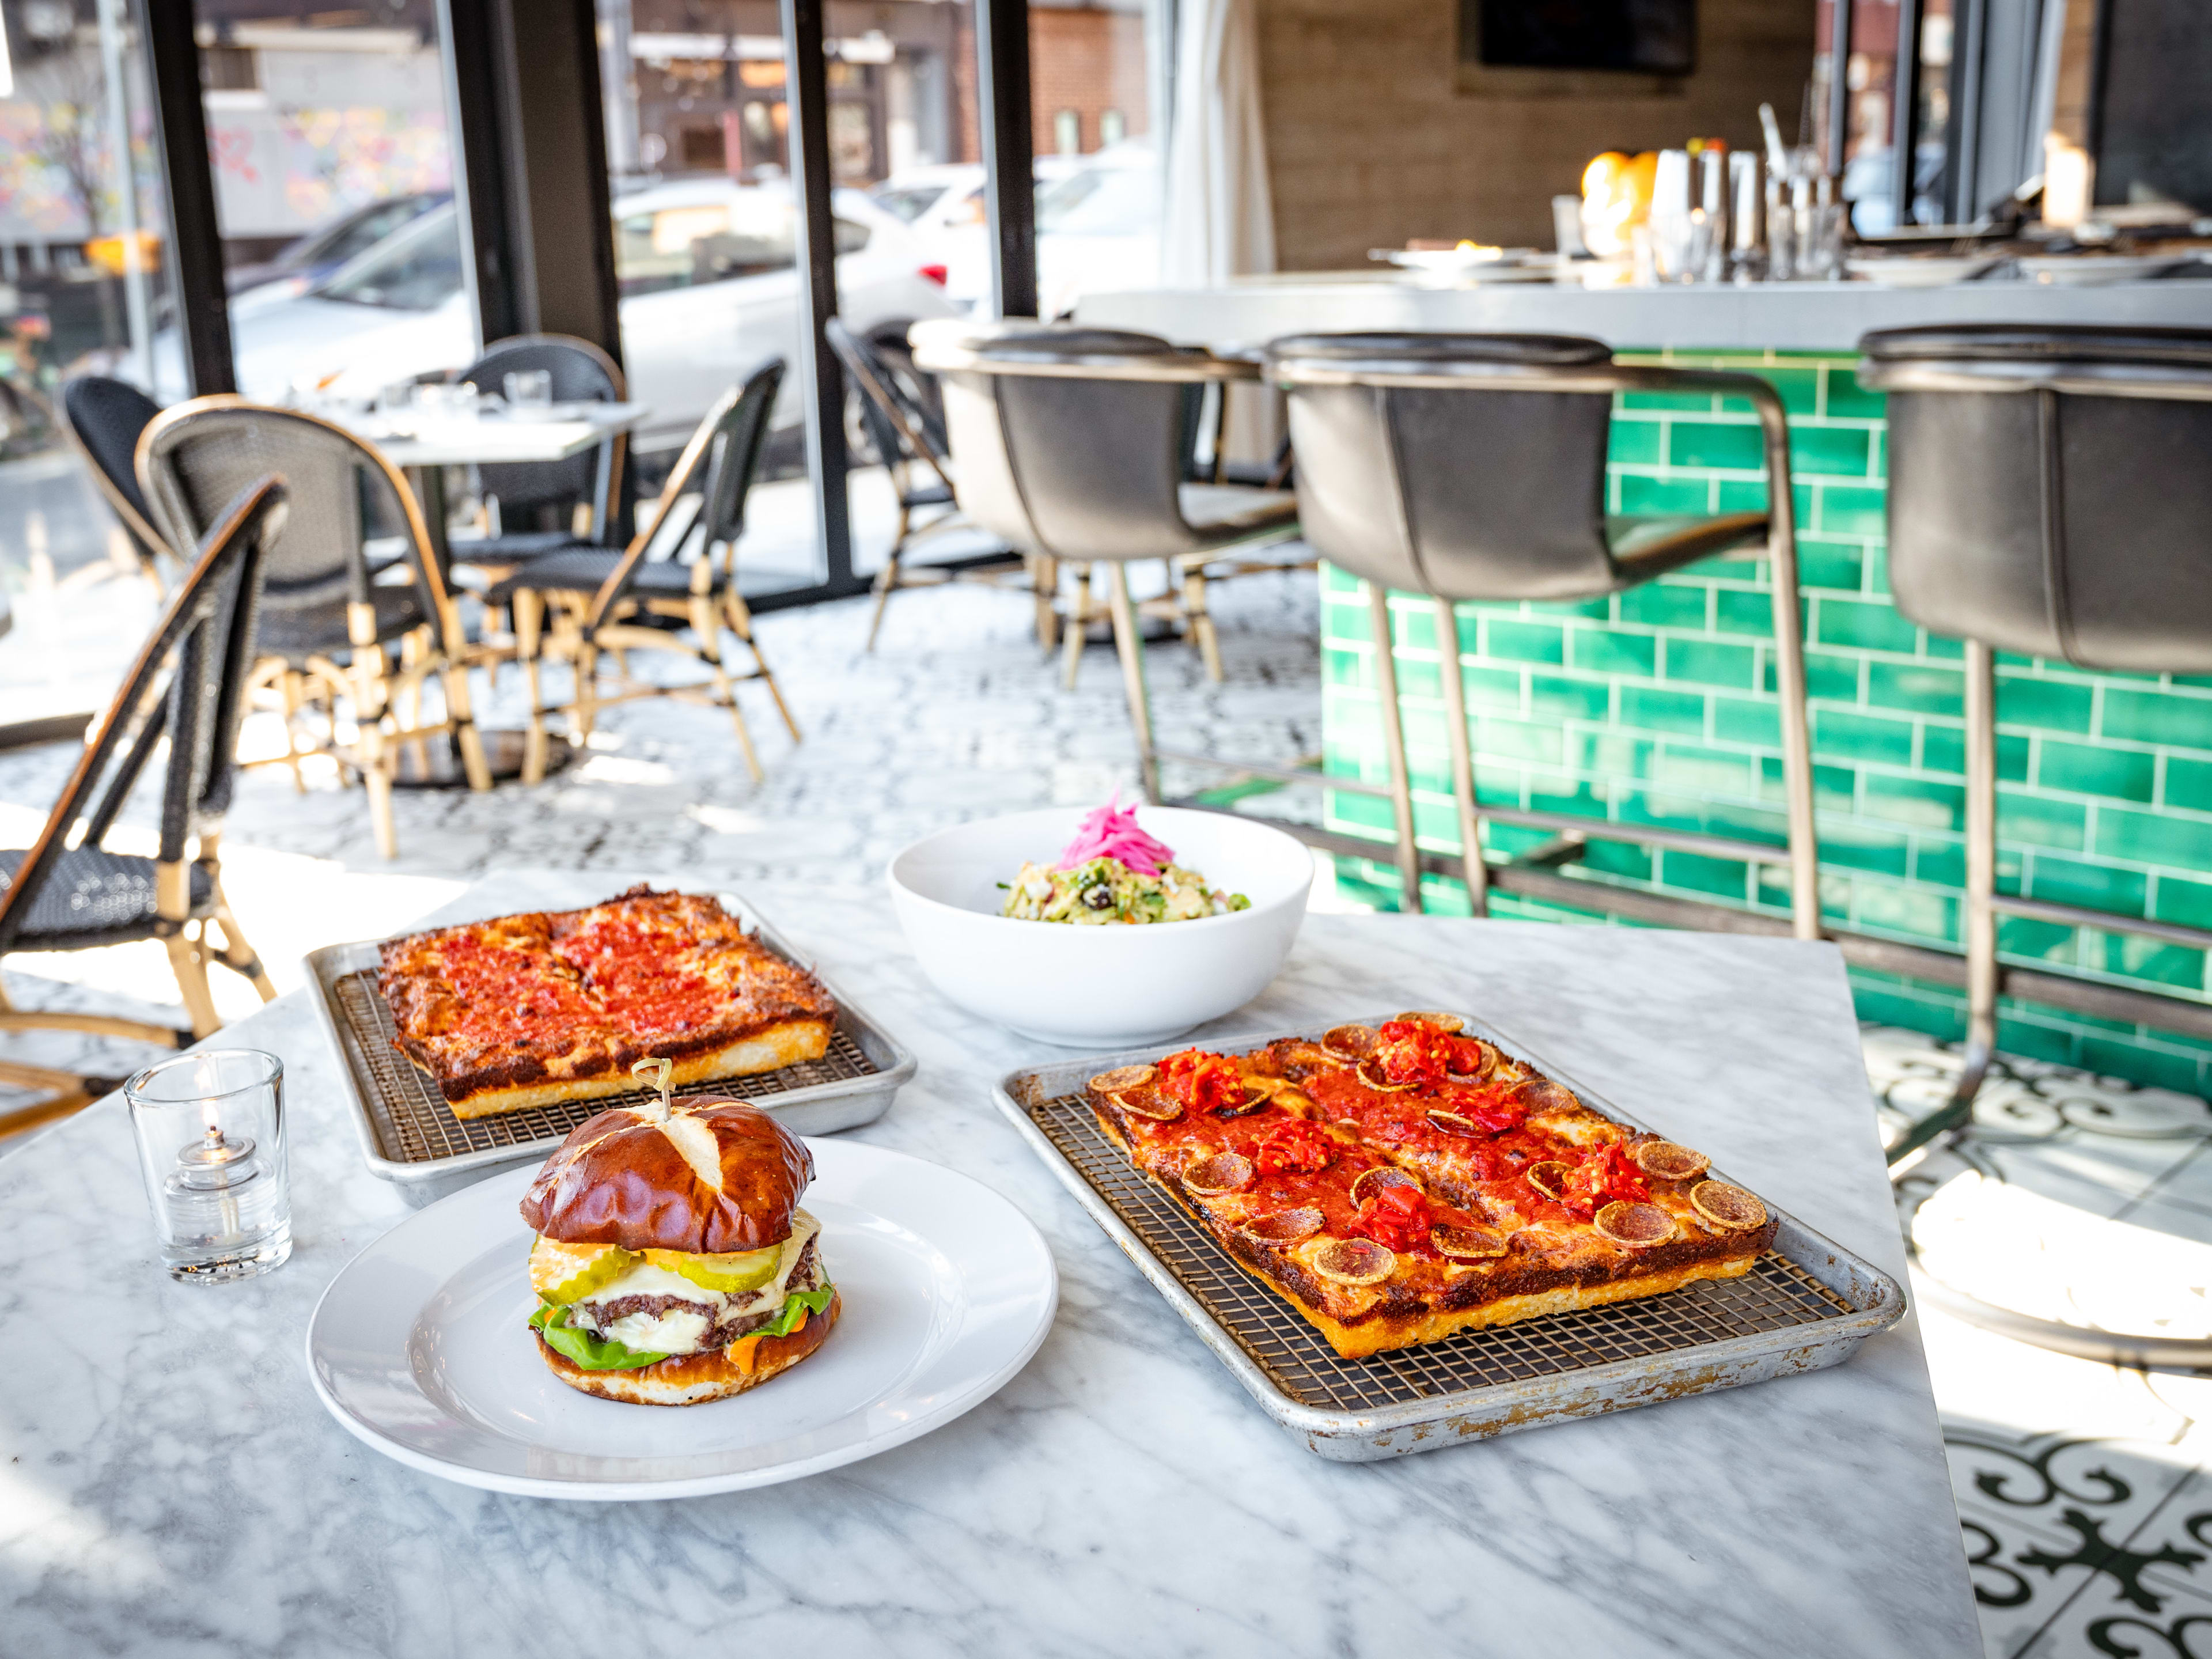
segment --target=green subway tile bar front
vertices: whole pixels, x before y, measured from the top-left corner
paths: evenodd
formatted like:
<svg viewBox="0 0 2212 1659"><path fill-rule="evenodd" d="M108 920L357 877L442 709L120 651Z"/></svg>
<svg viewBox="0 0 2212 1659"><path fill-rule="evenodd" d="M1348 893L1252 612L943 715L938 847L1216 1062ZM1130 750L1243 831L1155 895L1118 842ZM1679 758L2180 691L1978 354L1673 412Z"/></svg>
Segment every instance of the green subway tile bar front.
<svg viewBox="0 0 2212 1659"><path fill-rule="evenodd" d="M1782 848L1784 823L1767 562L1712 559L1621 595L1568 605L1464 603L1458 607L1457 668L1467 692L1480 805L1725 834ZM1825 921L1863 935L1952 951L1961 946L1965 720L1960 644L1916 627L1893 607L1886 583L1883 399L1858 386L1851 353L1621 353L1623 361L1753 372L1778 386L1790 416ZM1997 681L1999 891L2189 925L2212 921L2212 679L2091 672L2000 653ZM1716 513L1764 504L1756 416L1734 399L1629 394L1617 397L1607 483L1608 512ZM2004 1050L2198 1093L2212 1092L2212 1042L2007 999L1999 1037ZM1325 568L1321 590L1326 769L1336 775L1387 780L1367 601L1357 580ZM2204 951L2100 930L2006 916L1999 939L2008 964L2212 1001ZM1394 638L1420 848L1455 857L1459 852L1430 600L1394 596ZM1787 917L1786 867L1595 840L1562 874ZM1856 965L1851 975L1862 1016L1953 1038L1964 1031L1963 989ZM1376 860L1340 859L1340 884L1379 908L1398 904L1387 802L1338 793L1328 796L1328 827L1378 842ZM1604 909L1498 892L1492 915L1577 921L1606 921ZM1485 823L1492 862L1554 841L1557 831ZM1423 893L1432 911L1466 913L1459 882L1431 875Z"/></svg>

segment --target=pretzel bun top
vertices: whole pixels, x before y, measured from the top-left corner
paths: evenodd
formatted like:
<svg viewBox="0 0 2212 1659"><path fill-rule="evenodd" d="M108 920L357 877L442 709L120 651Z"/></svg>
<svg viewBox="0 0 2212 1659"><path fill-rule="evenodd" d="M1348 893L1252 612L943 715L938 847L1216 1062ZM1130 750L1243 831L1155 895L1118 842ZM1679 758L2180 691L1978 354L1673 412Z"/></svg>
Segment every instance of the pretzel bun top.
<svg viewBox="0 0 2212 1659"><path fill-rule="evenodd" d="M732 1100L695 1097L680 1103L662 1119L657 1107L623 1107L597 1114L572 1131L549 1158L520 1203L521 1217L537 1233L562 1243L614 1244L633 1251L657 1249L698 1254L720 1254L763 1249L790 1236L793 1211L814 1174L811 1155L804 1145L757 1107Z"/></svg>

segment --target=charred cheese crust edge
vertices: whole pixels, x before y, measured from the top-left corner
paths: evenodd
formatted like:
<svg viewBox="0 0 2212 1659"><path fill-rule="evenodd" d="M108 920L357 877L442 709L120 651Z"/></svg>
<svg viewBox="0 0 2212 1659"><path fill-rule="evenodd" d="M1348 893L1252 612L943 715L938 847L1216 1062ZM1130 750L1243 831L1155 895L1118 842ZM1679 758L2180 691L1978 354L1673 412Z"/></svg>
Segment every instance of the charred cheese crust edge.
<svg viewBox="0 0 2212 1659"><path fill-rule="evenodd" d="M670 1078L671 1089L724 1078L759 1073L820 1058L827 1053L833 1025L827 1020L799 1020L775 1025L721 1049L674 1060ZM562 1078L556 1074L530 1085L483 1087L447 1103L454 1115L465 1121L556 1103L634 1093L638 1085L624 1073L605 1073L583 1077Z"/></svg>
<svg viewBox="0 0 2212 1659"><path fill-rule="evenodd" d="M590 1370L576 1365L533 1333L542 1358L556 1378L584 1393L623 1403L682 1407L725 1398L757 1387L809 1357L823 1345L842 1314L842 1298L834 1293L827 1306L790 1333L778 1337L751 1336L709 1352L673 1357L641 1368L626 1370Z"/></svg>
<svg viewBox="0 0 2212 1659"><path fill-rule="evenodd" d="M1778 1224L1771 1212L1760 1229L1698 1241L1679 1241L1667 1265L1632 1265L1628 1272L1594 1284L1581 1284L1571 1268L1528 1268L1517 1276L1523 1281L1549 1278L1557 1281L1548 1288L1486 1297L1464 1307L1439 1309L1428 1301L1419 1313L1400 1313L1376 1307L1341 1321L1310 1301L1291 1281L1312 1277L1285 1255L1256 1248L1191 1201L1188 1194L1139 1163L1113 1110L1085 1091L1099 1127L1137 1168L1200 1223L1239 1266L1291 1302L1343 1358L1356 1358L1445 1339L1461 1330L1508 1324L1560 1312L1656 1296L1692 1282L1742 1276L1770 1245ZM1683 1243L1697 1249L1697 1258L1686 1261L1679 1258Z"/></svg>

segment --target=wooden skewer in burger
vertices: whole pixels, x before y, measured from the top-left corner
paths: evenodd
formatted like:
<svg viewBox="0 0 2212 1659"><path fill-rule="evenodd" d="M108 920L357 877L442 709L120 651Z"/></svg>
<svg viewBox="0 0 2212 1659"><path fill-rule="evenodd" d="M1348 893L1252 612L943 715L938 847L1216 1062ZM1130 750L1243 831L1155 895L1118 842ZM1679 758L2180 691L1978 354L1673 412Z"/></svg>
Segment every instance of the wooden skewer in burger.
<svg viewBox="0 0 2212 1659"><path fill-rule="evenodd" d="M814 1172L807 1148L756 1106L709 1097L671 1105L668 1060L647 1059L632 1073L656 1072L659 1101L601 1112L575 1128L548 1160L520 1204L521 1216L538 1235L530 1258L530 1278L542 1304L531 1320L544 1361L560 1380L586 1393L627 1403L688 1406L744 1392L799 1363L820 1347L840 1315L840 1302L818 1256L819 1222L796 1205Z"/></svg>

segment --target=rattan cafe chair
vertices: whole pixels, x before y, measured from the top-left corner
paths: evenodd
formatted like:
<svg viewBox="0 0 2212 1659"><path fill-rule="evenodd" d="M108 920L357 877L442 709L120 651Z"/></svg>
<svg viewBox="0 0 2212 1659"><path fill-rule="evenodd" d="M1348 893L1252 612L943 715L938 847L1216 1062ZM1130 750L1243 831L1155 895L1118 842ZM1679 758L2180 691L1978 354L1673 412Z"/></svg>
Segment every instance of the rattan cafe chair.
<svg viewBox="0 0 2212 1659"><path fill-rule="evenodd" d="M658 696L699 702L729 713L747 768L757 782L764 775L734 689L737 681L758 679L764 684L794 744L801 734L755 638L750 614L737 583L735 548L785 366L777 359L722 396L687 442L646 520L621 553L580 544L539 556L490 588L486 603L510 607L531 702L524 778L541 779L547 762L546 716L564 712L576 744L587 740L600 708ZM673 652L708 669L708 683L671 686L639 679L628 673L627 653L635 650ZM565 663L573 672L573 702L558 708L545 703L540 671L547 659ZM726 629L748 647L754 666L732 672L720 637ZM601 683L601 658L612 657L617 672L611 685Z"/></svg>
<svg viewBox="0 0 2212 1659"><path fill-rule="evenodd" d="M474 470L489 522L485 536L451 544L456 562L504 567L583 541L604 545L611 539L617 520L627 457L627 434L616 433L586 452L554 462L480 462ZM485 395L503 396L507 374L541 370L550 375L555 403L623 402L627 387L622 369L602 349L586 340L559 334L532 334L500 340L456 378Z"/></svg>
<svg viewBox="0 0 2212 1659"><path fill-rule="evenodd" d="M172 546L189 546L243 479L269 472L285 478L292 507L286 528L268 554L259 645L264 658L280 661L288 689L301 684L350 702L356 737L349 747L328 742L343 765L364 781L378 848L387 859L398 855L390 794L402 744L453 740L472 789L489 789L491 779L471 710L466 669L473 653L415 495L404 476L372 445L337 424L302 411L264 407L228 395L198 398L164 411L141 438L137 468L149 505ZM442 693L443 717L431 722L422 714L422 691L434 681ZM399 561L383 574L406 580L378 580L371 544L393 548ZM288 716L300 694L287 690Z"/></svg>
<svg viewBox="0 0 2212 1659"><path fill-rule="evenodd" d="M1577 600L1615 593L1703 558L1735 554L1770 559L1785 810L1784 848L1735 837L1498 807L1487 813L1503 823L1553 830L1568 856L1589 840L1613 840L1789 867L1794 933L1819 936L1817 863L1787 425L1778 393L1756 375L1617 364L1602 342L1565 336L1344 334L1285 337L1267 347L1269 379L1286 392L1301 525L1317 553L1365 583L1375 632L1373 658L1390 781L1387 787L1331 777L1328 787L1390 799L1404 905L1420 908L1419 866L1389 617L1390 589L1428 595L1445 658L1440 680L1464 878L1474 914L1485 914L1487 884L1462 677L1456 669L1456 601ZM1626 517L1605 512L1606 467L1613 395L1635 391L1719 394L1748 400L1759 416L1770 497L1767 509L1704 517Z"/></svg>
<svg viewBox="0 0 2212 1659"><path fill-rule="evenodd" d="M862 427L890 473L898 505L897 524L885 563L874 580L872 605L865 648L872 652L893 591L966 580L995 586L1020 585L1034 594L1040 641L1051 649L1056 622L1051 595L1057 580L1037 556L1006 551L945 565L908 566L903 561L909 548L933 534L975 527L958 508L939 397L930 376L915 365L906 337L911 321L895 319L856 335L835 318L825 325L825 334L855 390Z"/></svg>
<svg viewBox="0 0 2212 1659"><path fill-rule="evenodd" d="M164 943L185 1007L187 1030L97 1014L15 1009L0 990L0 1032L45 1028L185 1047L220 1028L207 971L216 962L248 978L266 1001L276 993L228 907L221 880L217 844L233 787L236 745L267 552L284 521L285 490L277 479L260 478L211 517L210 527L86 746L32 848L0 851L0 963L13 951L77 951L156 938ZM0 1085L45 1091L46 1098L0 1115L0 1135L78 1109L118 1081L11 1062L0 1062ZM167 740L156 854L150 858L112 852L104 844L164 735Z"/></svg>
<svg viewBox="0 0 2212 1659"><path fill-rule="evenodd" d="M1296 500L1287 492L1228 484L1193 484L1185 477L1188 388L1258 379L1257 364L1178 348L1156 337L1125 331L1042 325L999 325L986 332L951 321L918 324L912 335L919 365L940 374L962 505L973 519L1024 551L1079 567L1106 565L1109 610L1147 797L1158 799L1158 772L1141 641L1125 567L1134 561L1194 562L1297 533ZM1080 615L1071 620L1070 655L1081 652Z"/></svg>
<svg viewBox="0 0 2212 1659"><path fill-rule="evenodd" d="M143 570L160 590L166 586L160 560L171 550L155 526L135 473L135 449L143 433L160 412L159 407L134 385L110 377L85 374L64 382L60 400L63 431L83 462L95 488L116 519Z"/></svg>

